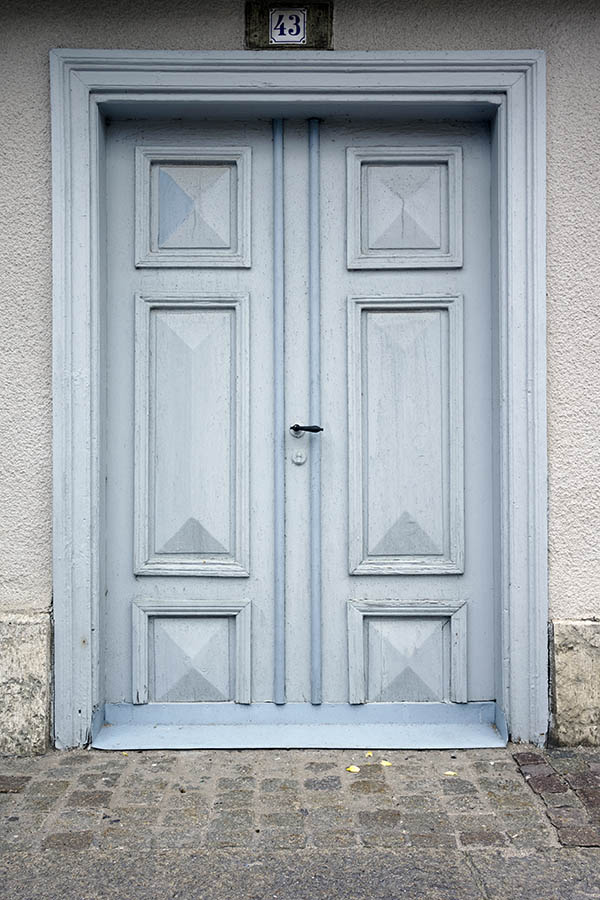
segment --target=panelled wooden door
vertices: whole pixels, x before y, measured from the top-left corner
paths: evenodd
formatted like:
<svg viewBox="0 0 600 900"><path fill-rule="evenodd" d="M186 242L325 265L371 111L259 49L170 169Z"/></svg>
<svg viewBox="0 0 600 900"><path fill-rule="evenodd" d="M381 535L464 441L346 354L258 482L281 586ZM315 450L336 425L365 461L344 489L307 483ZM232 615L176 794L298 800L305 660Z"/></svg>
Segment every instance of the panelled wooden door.
<svg viewBox="0 0 600 900"><path fill-rule="evenodd" d="M105 547L100 678L113 738L102 735L97 746L174 746L456 746L499 742L493 726L495 697L493 364L492 357L490 143L487 125L470 123L413 123L314 119L298 121L113 122L108 126L105 371ZM295 423L324 430L290 429Z"/></svg>

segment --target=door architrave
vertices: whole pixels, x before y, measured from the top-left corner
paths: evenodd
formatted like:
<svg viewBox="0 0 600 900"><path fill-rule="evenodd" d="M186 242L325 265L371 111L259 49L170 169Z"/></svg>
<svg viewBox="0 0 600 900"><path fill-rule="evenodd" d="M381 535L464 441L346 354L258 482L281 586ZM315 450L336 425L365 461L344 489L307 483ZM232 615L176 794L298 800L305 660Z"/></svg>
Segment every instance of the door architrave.
<svg viewBox="0 0 600 900"><path fill-rule="evenodd" d="M100 244L104 226L102 169L106 115L238 114L264 116L354 114L466 116L492 120L492 161L496 174L493 190L496 324L497 477L499 510L497 517L497 699L513 740L544 741L548 723L547 672L547 527L545 251L545 54L540 51L437 52L324 52L118 51L58 49L50 52L53 174L53 293L54 507L53 520L54 656L54 734L57 748L81 746L90 740L93 712L102 704L99 649L103 503L102 480L102 303L104 287Z"/></svg>

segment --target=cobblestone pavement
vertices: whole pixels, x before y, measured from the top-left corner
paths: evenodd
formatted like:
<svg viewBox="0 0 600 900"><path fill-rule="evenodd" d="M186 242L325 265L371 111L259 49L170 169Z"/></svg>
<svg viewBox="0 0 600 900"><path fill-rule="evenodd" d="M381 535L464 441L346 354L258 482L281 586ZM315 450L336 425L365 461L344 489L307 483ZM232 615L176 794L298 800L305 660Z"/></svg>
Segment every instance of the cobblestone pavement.
<svg viewBox="0 0 600 900"><path fill-rule="evenodd" d="M376 893L374 885L346 895L339 886L337 896L509 897L512 893L494 893L492 883L502 865L513 859L506 877L519 875L527 881L543 858L548 887L532 891L534 897L600 897L600 849L574 851L570 848L600 848L600 751L533 749L521 745L499 750L374 752L370 757L363 751L181 751L111 752L95 751L51 752L39 758L0 758L0 849L6 869L0 863L0 897L51 897L139 896L135 893L94 893L89 886L46 895L30 881L31 893L17 893L19 872L34 871L59 872L68 859L81 873L97 853L98 860L153 859L179 851L169 864L178 865L193 852L196 862L210 853L213 866L224 860L220 883L224 884L228 858L249 862L275 854L310 869L311 861L338 858L337 875L348 865L365 864L350 880L357 887L368 860L381 859L377 872L413 860L412 873L431 863L439 888L416 886L412 893L404 874L402 892ZM262 892L200 893L196 891L146 892L146 897L263 897ZM560 888L562 860L582 870L575 883L567 880L563 893L543 893ZM277 896L306 896L300 889ZM314 885L310 897L336 895L318 892ZM347 772L352 764L361 771Z"/></svg>

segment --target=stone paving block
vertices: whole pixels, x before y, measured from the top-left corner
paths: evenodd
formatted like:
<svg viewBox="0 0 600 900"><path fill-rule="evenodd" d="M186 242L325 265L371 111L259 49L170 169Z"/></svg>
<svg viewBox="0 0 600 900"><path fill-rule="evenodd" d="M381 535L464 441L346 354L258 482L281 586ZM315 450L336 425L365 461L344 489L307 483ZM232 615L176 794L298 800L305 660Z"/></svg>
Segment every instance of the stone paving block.
<svg viewBox="0 0 600 900"><path fill-rule="evenodd" d="M111 821L118 821L125 826L134 825L152 825L156 823L157 815L156 807L152 806L147 807L141 806L116 806L111 809L109 816Z"/></svg>
<svg viewBox="0 0 600 900"><path fill-rule="evenodd" d="M580 826L572 825L567 825L558 829L558 837L562 845L569 847L600 847L600 827L592 825L584 825Z"/></svg>
<svg viewBox="0 0 600 900"><path fill-rule="evenodd" d="M444 799L447 806L451 807L453 811L460 812L472 812L476 814L487 812L490 807L490 795L486 791L484 795L479 794L455 795L446 795ZM534 804L531 804L530 800L526 806L530 807ZM505 801L505 797L501 798ZM513 808L512 804L509 805Z"/></svg>
<svg viewBox="0 0 600 900"><path fill-rule="evenodd" d="M502 824L503 820L494 815L470 815L460 814L458 815L449 815L449 819L451 830L456 831L483 830L503 830ZM524 821L530 821L529 817Z"/></svg>
<svg viewBox="0 0 600 900"><path fill-rule="evenodd" d="M420 815L416 814L403 814L401 816L401 827L409 833L416 833L423 834L437 832L449 832L451 829L451 818L445 813L432 813Z"/></svg>
<svg viewBox="0 0 600 900"><path fill-rule="evenodd" d="M545 793L543 792L539 795L546 805L552 807L581 807L582 805L581 801L575 792L571 791L568 791L564 793Z"/></svg>
<svg viewBox="0 0 600 900"><path fill-rule="evenodd" d="M593 790L600 790L600 776L591 772L583 773L569 773L564 777L572 789L576 790L586 789Z"/></svg>
<svg viewBox="0 0 600 900"><path fill-rule="evenodd" d="M583 809L570 807L551 807L546 810L547 817L554 826L559 827L574 825L582 825L587 824L588 818Z"/></svg>
<svg viewBox="0 0 600 900"><path fill-rule="evenodd" d="M492 777L482 776L479 780L479 787L487 791L501 792L505 794L515 794L522 793L523 789L523 779L520 774L516 774L515 779L502 777L499 772L498 777Z"/></svg>
<svg viewBox="0 0 600 900"><path fill-rule="evenodd" d="M307 814L307 823L310 827L323 829L340 826L351 822L352 816L351 811L340 806L333 807L323 807L306 810Z"/></svg>
<svg viewBox="0 0 600 900"><path fill-rule="evenodd" d="M31 776L0 774L0 793L20 793L31 779Z"/></svg>
<svg viewBox="0 0 600 900"><path fill-rule="evenodd" d="M365 780L358 778L350 783L349 788L351 794L358 795L363 795L380 794L389 792L389 787L384 783L372 780Z"/></svg>
<svg viewBox="0 0 600 900"><path fill-rule="evenodd" d="M458 836L461 844L466 847L481 846L495 846L502 845L507 843L507 836L501 832L484 830L473 830L469 831L459 832Z"/></svg>
<svg viewBox="0 0 600 900"><path fill-rule="evenodd" d="M91 846L93 838L93 831L72 831L70 832L58 832L49 834L42 840L41 850L84 850Z"/></svg>
<svg viewBox="0 0 600 900"><path fill-rule="evenodd" d="M224 830L216 830L214 831L209 829L206 833L204 839L205 845L214 849L225 848L247 848L252 845L255 835L255 831L246 829Z"/></svg>
<svg viewBox="0 0 600 900"><path fill-rule="evenodd" d="M57 806L62 799L62 795L48 795L31 793L20 798L20 808L37 812L46 811L48 812Z"/></svg>
<svg viewBox="0 0 600 900"><path fill-rule="evenodd" d="M353 846L357 844L357 834L350 828L334 828L332 829L315 829L307 835L307 840L314 846L318 848L337 848Z"/></svg>
<svg viewBox="0 0 600 900"><path fill-rule="evenodd" d="M543 849L557 846L558 842L556 836L556 832L554 828L541 828L539 826L532 828L522 828L515 831L508 831L507 834L510 844L519 849Z"/></svg>
<svg viewBox="0 0 600 900"><path fill-rule="evenodd" d="M367 763L367 764L358 762L358 766L360 769L360 773L356 776L362 780L368 780L385 781L387 770L379 764Z"/></svg>
<svg viewBox="0 0 600 900"><path fill-rule="evenodd" d="M579 772L586 772L590 770L586 760L574 756L564 757L548 756L548 761L555 772L560 775Z"/></svg>
<svg viewBox="0 0 600 900"><path fill-rule="evenodd" d="M545 760L541 754L530 752L518 752L513 754L513 758L520 767L523 764L543 764Z"/></svg>
<svg viewBox="0 0 600 900"><path fill-rule="evenodd" d="M532 790L539 794L558 793L565 793L568 789L567 785L563 782L559 776L555 775L542 775L525 778Z"/></svg>
<svg viewBox="0 0 600 900"><path fill-rule="evenodd" d="M385 830L373 832L366 831L359 834L359 839L362 845L366 847L377 847L400 848L409 846L409 836L405 833L399 830Z"/></svg>
<svg viewBox="0 0 600 900"><path fill-rule="evenodd" d="M120 773L109 773L111 774L86 772L78 776L78 784L87 789L111 789L115 788L119 781L120 777Z"/></svg>
<svg viewBox="0 0 600 900"><path fill-rule="evenodd" d="M595 811L600 810L600 791L586 788L579 791L578 795L585 807L590 810Z"/></svg>
<svg viewBox="0 0 600 900"><path fill-rule="evenodd" d="M261 780L260 787L261 792L270 794L273 793L280 793L285 794L292 793L296 793L299 786L299 782L293 779L279 778L269 778Z"/></svg>
<svg viewBox="0 0 600 900"><path fill-rule="evenodd" d="M66 801L67 805L81 808L88 807L103 807L109 805L112 795L110 791L90 791L76 790L66 797Z"/></svg>
<svg viewBox="0 0 600 900"><path fill-rule="evenodd" d="M258 845L266 846L270 850L277 850L300 849L305 847L307 843L307 836L303 831L292 828L261 828L257 835L255 840Z"/></svg>
<svg viewBox="0 0 600 900"><path fill-rule="evenodd" d="M457 840L455 834L434 832L432 833L409 833L407 842L409 846L416 847L452 850L456 850L457 844Z"/></svg>
<svg viewBox="0 0 600 900"><path fill-rule="evenodd" d="M252 776L239 776L237 777L222 777L218 779L217 786L218 790L226 792L241 790L247 790L255 787L255 778Z"/></svg>
<svg viewBox="0 0 600 900"><path fill-rule="evenodd" d="M225 812L220 812L210 817L210 827L212 831L225 830L230 830L234 828L252 826L254 819L252 810L238 809Z"/></svg>
<svg viewBox="0 0 600 900"><path fill-rule="evenodd" d="M556 774L556 770L552 766L544 762L537 764L523 764L520 768L521 773L526 776L540 776Z"/></svg>
<svg viewBox="0 0 600 900"><path fill-rule="evenodd" d="M123 791L122 795L124 803L128 805L159 805L165 796L165 791L161 790L141 789L128 789Z"/></svg>
<svg viewBox="0 0 600 900"><path fill-rule="evenodd" d="M255 798L254 791L236 791L223 794L218 794L214 802L214 809L235 809L250 806ZM198 798L191 798L190 803L196 802Z"/></svg>
<svg viewBox="0 0 600 900"><path fill-rule="evenodd" d="M266 813L258 817L261 825L277 827L283 827L300 828L304 827L308 812L299 810L292 810L288 811L281 811Z"/></svg>
<svg viewBox="0 0 600 900"><path fill-rule="evenodd" d="M371 811L360 811L357 816L358 821L361 826L372 829L378 827L385 829L390 828L399 828L403 820L403 814L398 810L383 810L380 809Z"/></svg>
<svg viewBox="0 0 600 900"><path fill-rule="evenodd" d="M190 825L194 824L203 825L207 824L209 820L209 812L208 807L192 806L188 806L178 809L167 808L162 811L161 820L162 824L166 826L175 826L179 825L185 828L188 824Z"/></svg>
<svg viewBox="0 0 600 900"><path fill-rule="evenodd" d="M474 783L462 778L454 777L446 777L442 784L443 793L451 795L458 794L477 794L477 788Z"/></svg>
<svg viewBox="0 0 600 900"><path fill-rule="evenodd" d="M254 766L250 764L237 764L230 767L230 771L234 773L237 776L254 776L256 771Z"/></svg>
<svg viewBox="0 0 600 900"><path fill-rule="evenodd" d="M335 775L327 775L320 778L309 778L304 781L304 787L310 791L332 791L341 790L341 780L339 776Z"/></svg>
<svg viewBox="0 0 600 900"><path fill-rule="evenodd" d="M24 793L47 796L59 796L65 793L68 789L71 783L69 780L63 779L45 778L41 777L31 781Z"/></svg>

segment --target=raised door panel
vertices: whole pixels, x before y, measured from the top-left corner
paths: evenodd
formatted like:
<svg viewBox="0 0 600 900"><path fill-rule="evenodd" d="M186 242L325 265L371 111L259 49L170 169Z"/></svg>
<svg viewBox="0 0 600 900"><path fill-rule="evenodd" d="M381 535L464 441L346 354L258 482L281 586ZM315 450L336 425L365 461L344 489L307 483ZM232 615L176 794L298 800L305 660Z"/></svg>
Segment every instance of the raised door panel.
<svg viewBox="0 0 600 900"><path fill-rule="evenodd" d="M136 267L249 267L251 258L250 220L251 149L247 147L191 147L141 146L136 149Z"/></svg>
<svg viewBox="0 0 600 900"><path fill-rule="evenodd" d="M463 559L463 465L461 297L438 298L349 298L349 383L350 489L350 571L355 574L424 574L462 572Z"/></svg>
<svg viewBox="0 0 600 900"><path fill-rule="evenodd" d="M350 269L454 268L462 266L462 151L460 147L374 147L347 150L347 264Z"/></svg>
<svg viewBox="0 0 600 900"><path fill-rule="evenodd" d="M212 296L183 295L159 296L140 295L137 299L136 334L136 480L135 512L136 574L215 576L247 576L249 563L248 504L248 297L244 295Z"/></svg>

